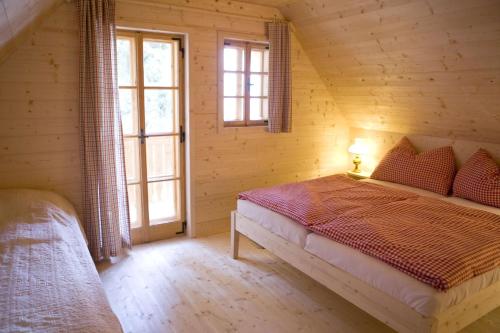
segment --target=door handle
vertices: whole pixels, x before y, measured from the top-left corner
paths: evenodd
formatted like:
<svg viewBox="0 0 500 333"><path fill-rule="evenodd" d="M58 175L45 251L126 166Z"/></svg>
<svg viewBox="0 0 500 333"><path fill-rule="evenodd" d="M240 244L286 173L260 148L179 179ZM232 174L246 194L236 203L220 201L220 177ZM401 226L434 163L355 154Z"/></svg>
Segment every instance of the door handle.
<svg viewBox="0 0 500 333"><path fill-rule="evenodd" d="M138 137L140 140L142 145L143 144L145 143L145 139L148 138L149 138L149 136L145 134L145 130L144 129L140 129L140 135Z"/></svg>

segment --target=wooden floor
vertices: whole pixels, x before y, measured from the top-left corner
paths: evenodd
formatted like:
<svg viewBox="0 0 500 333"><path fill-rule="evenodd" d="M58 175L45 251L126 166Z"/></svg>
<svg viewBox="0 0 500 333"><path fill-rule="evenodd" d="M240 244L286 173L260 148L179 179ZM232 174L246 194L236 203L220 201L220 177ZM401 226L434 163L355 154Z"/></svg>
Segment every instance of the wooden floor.
<svg viewBox="0 0 500 333"><path fill-rule="evenodd" d="M135 246L128 256L113 264L99 264L98 269L112 307L122 323L125 332L345 332L391 332L390 328L373 318L263 249L258 248L242 236L239 261L229 257L229 234L222 234L200 239L177 238L170 240ZM466 328L463 332L500 332L500 312L500 308Z"/></svg>

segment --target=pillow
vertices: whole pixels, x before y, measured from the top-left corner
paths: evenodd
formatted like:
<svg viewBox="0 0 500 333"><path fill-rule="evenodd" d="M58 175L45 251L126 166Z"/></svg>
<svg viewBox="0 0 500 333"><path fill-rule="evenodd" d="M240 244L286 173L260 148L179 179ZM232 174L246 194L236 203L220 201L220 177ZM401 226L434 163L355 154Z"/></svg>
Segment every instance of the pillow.
<svg viewBox="0 0 500 333"><path fill-rule="evenodd" d="M437 148L424 152L418 153L407 137L403 137L398 144L389 151L382 160L372 174L371 178L415 187L430 191L443 195L447 195L450 191L456 170L454 154L451 146Z"/></svg>
<svg viewBox="0 0 500 333"><path fill-rule="evenodd" d="M474 153L462 167L456 175L453 186L453 195L459 197L477 202L483 204L495 207L500 208L500 168L487 151L483 149L479 149L476 153Z"/></svg>

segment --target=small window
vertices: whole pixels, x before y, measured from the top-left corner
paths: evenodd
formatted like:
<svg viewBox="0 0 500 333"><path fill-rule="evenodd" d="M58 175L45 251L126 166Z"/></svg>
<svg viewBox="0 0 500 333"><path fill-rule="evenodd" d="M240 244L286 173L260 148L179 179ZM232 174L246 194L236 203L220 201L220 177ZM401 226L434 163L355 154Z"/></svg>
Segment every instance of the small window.
<svg viewBox="0 0 500 333"><path fill-rule="evenodd" d="M223 82L222 107L224 126L253 126L266 125L268 117L268 84L269 52L267 43L250 42L225 39L223 52L222 56L223 60L222 73L221 72Z"/></svg>

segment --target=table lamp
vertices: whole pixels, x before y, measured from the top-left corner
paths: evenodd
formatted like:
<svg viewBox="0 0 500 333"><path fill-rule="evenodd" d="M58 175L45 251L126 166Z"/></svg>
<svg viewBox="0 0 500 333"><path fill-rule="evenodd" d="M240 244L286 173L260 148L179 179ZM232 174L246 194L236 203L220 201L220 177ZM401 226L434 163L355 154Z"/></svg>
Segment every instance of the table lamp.
<svg viewBox="0 0 500 333"><path fill-rule="evenodd" d="M353 159L354 169L351 171L355 173L360 173L361 171L360 167L358 166L361 164L361 160L360 155L366 154L368 150L366 145L364 139L360 138L355 138L354 144L353 144L348 148L348 152L354 155Z"/></svg>

